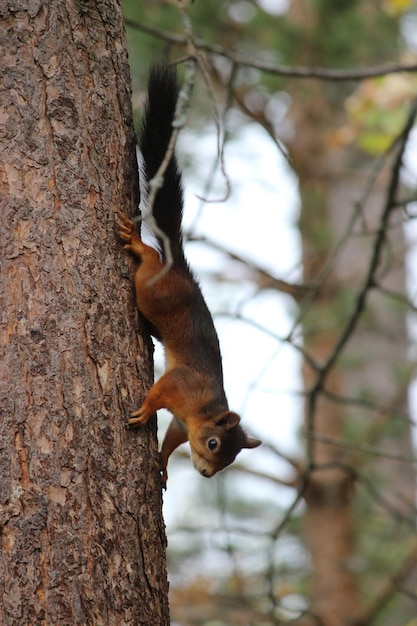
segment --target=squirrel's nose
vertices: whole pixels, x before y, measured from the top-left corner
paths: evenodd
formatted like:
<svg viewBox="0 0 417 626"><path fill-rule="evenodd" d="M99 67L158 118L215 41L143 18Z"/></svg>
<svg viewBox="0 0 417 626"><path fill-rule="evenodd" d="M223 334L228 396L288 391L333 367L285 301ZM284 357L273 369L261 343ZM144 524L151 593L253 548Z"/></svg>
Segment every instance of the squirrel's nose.
<svg viewBox="0 0 417 626"><path fill-rule="evenodd" d="M201 475L208 478L208 477L212 476L211 475L207 469L201 469L200 472Z"/></svg>

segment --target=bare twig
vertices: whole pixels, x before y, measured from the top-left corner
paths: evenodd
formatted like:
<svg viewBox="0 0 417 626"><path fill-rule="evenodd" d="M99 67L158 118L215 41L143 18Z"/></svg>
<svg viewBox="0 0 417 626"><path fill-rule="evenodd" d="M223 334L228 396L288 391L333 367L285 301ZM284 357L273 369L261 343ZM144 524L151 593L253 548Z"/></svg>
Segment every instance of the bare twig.
<svg viewBox="0 0 417 626"><path fill-rule="evenodd" d="M269 63L257 60L250 59L242 55L226 50L221 46L207 43L200 39L195 39L194 44L197 49L226 58L238 66L254 68L267 73L297 79L313 79L328 81L351 81L384 76L389 74L405 72L417 72L417 63L405 63L389 64L365 68L358 68L350 70L340 70L320 67L290 66ZM183 45L187 43L185 36L139 23L126 17L125 22L127 26L177 45Z"/></svg>
<svg viewBox="0 0 417 626"><path fill-rule="evenodd" d="M398 591L410 575L417 567L417 539L414 538L408 552L407 556L405 557L392 575L388 577L379 593L363 608L351 622L352 626L369 626L375 622L375 619L388 603L396 591Z"/></svg>
<svg viewBox="0 0 417 626"><path fill-rule="evenodd" d="M314 440L334 446L380 457L389 460L405 463L417 464L417 457L406 457L400 454L395 454L389 451L378 448L374 446L361 443L352 442L347 440L328 436L316 432L306 435Z"/></svg>
<svg viewBox="0 0 417 626"><path fill-rule="evenodd" d="M351 337L365 308L369 293L376 283L376 273L379 266L384 245L390 216L396 205L396 197L400 180L400 173L404 151L417 114L417 97L412 104L405 124L401 132L398 136L398 150L393 165L384 206L381 215L379 228L376 235L373 250L366 275L361 289L358 294L351 314L335 345L331 354L321 369L314 385L310 392L308 401L307 416L308 433L312 434L314 430L314 418L318 393L323 387L326 378L336 362L340 354ZM307 450L309 462L313 464L313 457L314 441L313 437L308 437Z"/></svg>
<svg viewBox="0 0 417 626"><path fill-rule="evenodd" d="M309 293L315 292L316 287L314 285L291 283L287 281L274 277L268 272L255 263L244 258L238 254L226 249L222 244L206 237L194 235L190 233L186 233L187 240L191 242L200 242L205 244L212 248L221 252L228 256L229 259L240 263L258 275L257 282L262 284L262 288L274 289L282 293L292 296L297 303Z"/></svg>

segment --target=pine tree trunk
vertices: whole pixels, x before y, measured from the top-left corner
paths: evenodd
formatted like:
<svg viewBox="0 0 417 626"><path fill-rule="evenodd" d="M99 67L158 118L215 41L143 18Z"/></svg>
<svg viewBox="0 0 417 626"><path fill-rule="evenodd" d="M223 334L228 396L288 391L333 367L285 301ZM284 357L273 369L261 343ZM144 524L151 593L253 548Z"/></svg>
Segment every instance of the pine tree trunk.
<svg viewBox="0 0 417 626"><path fill-rule="evenodd" d="M365 563L367 554L358 555L356 542L361 534L364 545L373 531L362 522L359 528L358 493L355 475L375 472L383 488L383 496L398 516L411 514L415 493L415 480L412 466L383 459L370 460L365 454L310 438L308 460L312 465L305 493L306 509L304 521L305 541L312 560L311 610L323 626L337 626L354 623L362 596L373 594L361 584L360 572L355 566L359 555ZM366 302L366 310L324 381L325 394L322 389L306 400L306 436L338 440L350 439L352 446L364 444L375 445L408 458L412 456L409 423L395 416L407 413L407 379L400 386L394 373L406 364L407 336L404 312L393 308L392 302L373 289L368 292ZM322 273L338 244L346 234L348 225L361 194L369 182L370 164L363 153L358 167L358 154L346 147L338 152L329 141L329 132L345 122L342 108L343 90L314 82L293 91L294 104L292 110L296 133L289 146L295 171L299 174L303 208L300 221L303 249L304 282L314 284ZM366 276L374 246L373 238L350 236L349 242L317 292L310 314L304 317L304 349L317 365L323 368L332 356ZM405 288L403 230L396 228L389 232L390 255L377 275L385 288L400 292ZM373 184L371 197L361 211L370 233L379 231L386 194L387 178L381 178ZM294 0L289 11L295 22L313 29L319 17L313 5ZM305 49L298 51L300 65L327 66L321 55L321 42L305 36ZM360 398L363 396L386 410L380 412L331 398ZM307 395L314 388L320 374L306 363L303 373ZM378 513L381 526L391 527L387 510ZM367 514L374 514L376 507L367 493ZM372 10L363 6L362 19L372 19ZM400 607L406 617L408 609L404 600ZM379 572L373 572L376 581Z"/></svg>
<svg viewBox="0 0 417 626"><path fill-rule="evenodd" d="M118 239L113 217L118 207L130 215L138 201L134 132L132 128L129 73L121 8L116 0L97 3L29 0L21 5L0 3L1 167L0 292L1 296L0 355L0 512L1 534L0 585L0 623L6 626L33 624L103 624L168 625L165 544L155 426L129 431L125 425L129 412L138 407L151 380L152 368L149 341L143 337L135 310L131 266Z"/></svg>
<svg viewBox="0 0 417 626"><path fill-rule="evenodd" d="M306 546L310 553L314 571L311 584L311 610L324 626L339 626L347 624L359 601L359 587L356 572L349 566L355 557L353 504L354 486L351 474L342 467L353 467L350 456L333 446L317 441L308 443L309 451L308 461L314 463L314 471L310 472L305 494L306 508L304 526ZM339 179L332 177L326 161L326 150L321 143L324 131L320 124L329 120L330 111L326 111L319 94L310 89L310 95L318 107L318 111L310 110L300 124L299 131L303 139L300 153L296 144L291 145L296 171L301 172L300 185L303 202L303 212L300 222L303 241L303 266L306 284L311 284L316 280L330 255L330 249L336 240L334 231L329 228L330 217L337 208L330 203L329 198L333 182ZM306 319L304 346L310 357L319 365L326 364L336 345L341 329L334 324L333 316L344 285L333 274L316 295L311 318ZM321 393L306 399L306 431L332 438L342 439L346 427L346 412L343 406L337 405ZM345 395L345 372L339 367L334 367L326 378L325 385L327 391L336 396ZM308 394L317 382L317 372L305 364L303 371L305 388ZM345 203L339 209L347 208ZM309 151L314 144L314 152Z"/></svg>

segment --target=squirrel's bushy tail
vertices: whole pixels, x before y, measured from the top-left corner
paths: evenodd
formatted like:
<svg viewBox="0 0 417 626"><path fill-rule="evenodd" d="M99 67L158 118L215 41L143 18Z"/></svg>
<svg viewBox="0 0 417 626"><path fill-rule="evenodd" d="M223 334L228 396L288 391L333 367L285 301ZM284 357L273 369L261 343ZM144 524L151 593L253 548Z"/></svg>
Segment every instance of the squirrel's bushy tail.
<svg viewBox="0 0 417 626"><path fill-rule="evenodd" d="M166 65L158 64L151 68L148 81L148 96L143 118L140 137L140 146L143 162L143 170L147 183L155 176L166 154L170 139L173 131L172 126L179 90L176 71ZM183 207L183 193L181 176L174 153L164 174L164 181L162 186L157 192L152 210L157 226L169 237L174 264L183 264L184 258L181 227ZM164 254L164 245L161 238L157 237L163 256Z"/></svg>

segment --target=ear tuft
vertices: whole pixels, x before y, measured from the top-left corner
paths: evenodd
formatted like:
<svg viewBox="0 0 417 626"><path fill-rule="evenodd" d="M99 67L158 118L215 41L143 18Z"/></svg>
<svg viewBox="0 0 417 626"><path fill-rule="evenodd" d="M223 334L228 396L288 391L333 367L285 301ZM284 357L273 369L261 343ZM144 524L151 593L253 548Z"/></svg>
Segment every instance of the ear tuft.
<svg viewBox="0 0 417 626"><path fill-rule="evenodd" d="M261 445L262 441L260 440L246 435L246 438L244 443L243 448L252 449L257 447Z"/></svg>
<svg viewBox="0 0 417 626"><path fill-rule="evenodd" d="M236 427L240 423L240 419L239 415L230 411L224 414L223 414L216 419L216 425L226 430L230 430Z"/></svg>

